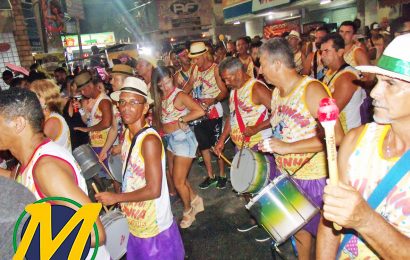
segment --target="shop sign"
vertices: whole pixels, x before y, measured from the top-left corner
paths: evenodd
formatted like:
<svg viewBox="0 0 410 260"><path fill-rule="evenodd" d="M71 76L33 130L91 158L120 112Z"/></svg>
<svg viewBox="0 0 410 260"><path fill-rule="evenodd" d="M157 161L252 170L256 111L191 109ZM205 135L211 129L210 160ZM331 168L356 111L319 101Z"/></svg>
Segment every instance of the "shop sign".
<svg viewBox="0 0 410 260"><path fill-rule="evenodd" d="M263 30L264 38L268 39L271 38L275 37L279 37L285 32L289 32L293 30L300 32L300 18L296 18L298 19L282 21L283 20L277 20L267 25L265 25Z"/></svg>
<svg viewBox="0 0 410 260"><path fill-rule="evenodd" d="M188 15L193 13L197 11L199 7L199 5L198 4L191 1L177 1L173 3L172 3L170 7L171 11L176 14L179 15Z"/></svg>
<svg viewBox="0 0 410 260"><path fill-rule="evenodd" d="M113 32L103 32L105 33L87 34L81 34L81 41L83 46L102 45L108 45L115 44L115 37ZM78 41L78 36L76 35L67 35L65 36L61 36L61 39L65 47L77 47L79 46Z"/></svg>
<svg viewBox="0 0 410 260"><path fill-rule="evenodd" d="M212 5L211 1L189 0L164 0L160 1L156 1L157 5L158 13L159 28L163 31L186 27L211 25L212 9Z"/></svg>
<svg viewBox="0 0 410 260"><path fill-rule="evenodd" d="M252 3L252 12L257 12L262 10L271 8L290 3L290 0L253 0Z"/></svg>

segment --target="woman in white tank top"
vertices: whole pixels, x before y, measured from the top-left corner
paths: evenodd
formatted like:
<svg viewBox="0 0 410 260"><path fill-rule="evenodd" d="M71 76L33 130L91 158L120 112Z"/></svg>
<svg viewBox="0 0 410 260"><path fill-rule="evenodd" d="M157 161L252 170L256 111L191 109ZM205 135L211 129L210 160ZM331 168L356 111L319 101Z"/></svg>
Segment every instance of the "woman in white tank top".
<svg viewBox="0 0 410 260"><path fill-rule="evenodd" d="M43 128L45 135L62 147L66 149L71 152L72 148L71 147L70 133L69 128L65 120L61 115L62 105L63 107L63 101L61 97L59 88L53 81L49 80L37 80L30 84L30 90L36 93L39 99L42 106L45 119L44 123Z"/></svg>

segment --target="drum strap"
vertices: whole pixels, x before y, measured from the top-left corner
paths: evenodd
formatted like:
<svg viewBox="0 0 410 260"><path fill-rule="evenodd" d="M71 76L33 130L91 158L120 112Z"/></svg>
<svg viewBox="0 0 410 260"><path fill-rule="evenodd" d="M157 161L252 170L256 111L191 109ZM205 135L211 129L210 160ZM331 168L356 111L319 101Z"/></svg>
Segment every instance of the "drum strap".
<svg viewBox="0 0 410 260"><path fill-rule="evenodd" d="M123 174L122 173L122 178L123 178L127 169L128 163L131 156L132 150L135 145L136 141L138 136L144 132L146 130L150 128L151 127L144 127L138 131L134 136L131 143L127 158Z"/></svg>
<svg viewBox="0 0 410 260"><path fill-rule="evenodd" d="M235 110L235 114L238 124L240 130L243 135L244 132L246 127L244 123L243 119L240 113L239 106L239 104L237 94L237 90L235 90L234 93L234 100ZM260 116L255 124L256 125L262 123L266 115L267 111L266 109ZM246 136L248 137L244 137L244 141L247 142L249 142L250 138L250 136Z"/></svg>
<svg viewBox="0 0 410 260"><path fill-rule="evenodd" d="M379 205L389 194L392 190L395 185L405 176L410 169L410 164L408 163L410 160L410 150L408 150L395 164L379 183L373 191L367 200L368 204L372 209L376 209ZM356 232L346 233L339 247L338 251L338 255L337 259L339 258L340 254L349 241L351 240L353 236L357 236Z"/></svg>

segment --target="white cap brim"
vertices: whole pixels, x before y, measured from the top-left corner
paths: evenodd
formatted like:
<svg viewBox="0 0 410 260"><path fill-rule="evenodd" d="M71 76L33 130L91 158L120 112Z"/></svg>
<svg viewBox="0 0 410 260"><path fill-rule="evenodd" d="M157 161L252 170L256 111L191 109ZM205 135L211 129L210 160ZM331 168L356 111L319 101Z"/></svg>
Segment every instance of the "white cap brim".
<svg viewBox="0 0 410 260"><path fill-rule="evenodd" d="M354 67L358 70L365 73L371 73L388 76L389 77L399 79L405 81L410 82L410 76L408 76L394 72L381 68L377 66L356 66L358 67Z"/></svg>

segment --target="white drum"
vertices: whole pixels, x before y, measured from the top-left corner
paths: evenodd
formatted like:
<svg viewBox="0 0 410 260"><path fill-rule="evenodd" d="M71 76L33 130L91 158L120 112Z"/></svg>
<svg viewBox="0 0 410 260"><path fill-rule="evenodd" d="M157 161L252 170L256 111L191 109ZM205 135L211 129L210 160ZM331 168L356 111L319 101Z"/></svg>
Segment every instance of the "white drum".
<svg viewBox="0 0 410 260"><path fill-rule="evenodd" d="M117 155L110 155L110 157L108 159L108 163L109 169L113 176L117 182L122 183L122 162L121 155L119 154Z"/></svg>
<svg viewBox="0 0 410 260"><path fill-rule="evenodd" d="M112 210L114 211L110 211L101 217L101 220L106 232L106 241L105 245L112 259L116 260L121 258L126 253L128 240L129 236L129 231L127 219L125 217L121 212L117 210Z"/></svg>

